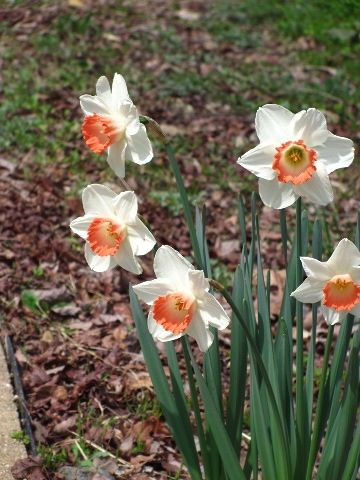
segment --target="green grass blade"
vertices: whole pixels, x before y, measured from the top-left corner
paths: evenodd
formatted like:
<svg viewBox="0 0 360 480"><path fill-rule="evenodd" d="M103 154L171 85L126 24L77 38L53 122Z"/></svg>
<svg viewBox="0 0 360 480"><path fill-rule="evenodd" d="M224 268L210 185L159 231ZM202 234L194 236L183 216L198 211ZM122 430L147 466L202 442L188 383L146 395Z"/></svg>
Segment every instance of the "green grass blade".
<svg viewBox="0 0 360 480"><path fill-rule="evenodd" d="M245 398L245 392L247 376L247 340L240 323L233 317L231 327L231 346L229 392L227 405L226 424L227 431L236 453L240 453L243 413ZM240 266L235 270L232 299L238 305L242 305L242 300L245 296L244 289L244 279Z"/></svg>
<svg viewBox="0 0 360 480"><path fill-rule="evenodd" d="M219 350L218 333L217 329L210 326L210 330L214 337L213 343L206 353L204 353L204 370L206 382L212 394L213 399L216 399L219 409L223 416L222 393L221 368ZM205 205L200 216L199 208L196 208L196 221L195 225L198 244L201 252L205 276L208 278L212 278L212 276L208 248L205 236L206 210Z"/></svg>
<svg viewBox="0 0 360 480"><path fill-rule="evenodd" d="M243 200L241 196L239 194L238 199L238 218L240 234L240 244L242 244L246 243L246 223L245 208Z"/></svg>
<svg viewBox="0 0 360 480"><path fill-rule="evenodd" d="M252 365L256 365L260 372L266 389L269 405L271 409L274 431L273 441L279 444L278 451L283 452L279 459L279 465L281 468L281 476L279 478L286 477L290 478L291 471L290 448L286 429L284 425L283 419L280 413L274 392L264 363L256 343L250 329L247 325L239 309L225 289L224 288L221 292L232 309L233 312L241 324L248 341L249 347L250 357L252 361ZM244 299L244 304L248 303Z"/></svg>
<svg viewBox="0 0 360 480"><path fill-rule="evenodd" d="M292 363L287 362L292 350L289 345L287 328L284 319L279 319L274 345L274 349L279 390L279 396L282 414L283 414L286 426L289 433L294 419L293 417L292 398Z"/></svg>
<svg viewBox="0 0 360 480"><path fill-rule="evenodd" d="M308 446L308 438L306 434L309 428L310 419L308 418L307 413L304 391L304 376L303 369L304 365L303 356L303 306L301 302L296 301L296 389L295 393L296 397L296 421L297 449L298 453L297 458L296 472L299 479L303 478L305 474ZM303 277L303 269L300 261L300 257L306 251L307 241L308 222L306 216L302 214L301 197L296 201L296 229L295 233L296 251L297 258L295 267L296 271L296 287L302 283Z"/></svg>
<svg viewBox="0 0 360 480"><path fill-rule="evenodd" d="M350 449L346 464L344 469L343 476L343 480L355 480L358 470L360 466L360 421L358 423L355 434Z"/></svg>
<svg viewBox="0 0 360 480"><path fill-rule="evenodd" d="M325 400L325 384L327 376L327 368L329 361L332 341L334 328L332 324L329 328L326 342L324 358L323 359L323 368L322 370L319 388L319 393L317 401L316 410L313 433L310 444L309 454L308 456L306 474L306 479L309 480L312 478L312 473L318 449L322 438L324 427L322 414L324 410L328 410Z"/></svg>
<svg viewBox="0 0 360 480"><path fill-rule="evenodd" d="M199 387L201 396L205 409L205 414L213 432L217 449L222 460L222 464L229 480L246 480L245 476L242 470L232 444L226 430L219 411L215 403L193 356L190 346L188 344L188 351L191 358L193 368ZM212 454L216 452L211 452Z"/></svg>
<svg viewBox="0 0 360 480"><path fill-rule="evenodd" d="M172 434L188 468L191 476L193 480L201 480L201 472L195 445L193 434L189 434L188 424L184 429L184 425L189 421L189 416L183 417L178 409L162 366L157 349L151 335L148 330L147 323L140 304L131 286L129 289L130 295L130 301L134 319L138 334L140 344L158 400L161 406L162 410Z"/></svg>
<svg viewBox="0 0 360 480"><path fill-rule="evenodd" d="M250 383L251 387L250 394L250 416L251 428L252 442L256 442L257 447L259 454L261 469L263 475L265 479L271 479L282 478L277 475L275 460L274 456L275 450L275 446L269 433L270 426L268 409L264 410L264 406L266 406L266 402L263 394L260 393L260 389L258 383L258 379L254 368L251 368L250 377Z"/></svg>
<svg viewBox="0 0 360 480"><path fill-rule="evenodd" d="M347 317L342 321L338 338L336 343L325 393L326 393L326 397L327 414L329 419L328 424L328 428L331 428L333 420L334 420L337 414L337 400L340 396L343 372L349 345L353 329L354 321L354 317L351 315L347 315ZM324 417L324 423L326 420Z"/></svg>
<svg viewBox="0 0 360 480"><path fill-rule="evenodd" d="M193 215L184 184L175 156L170 143L169 142L165 144L165 148L169 158L171 167L175 178L182 203L184 208L184 212L189 231L191 241L194 253L196 265L199 270L203 269L202 258L197 238L196 231L193 219Z"/></svg>
<svg viewBox="0 0 360 480"><path fill-rule="evenodd" d="M214 336L213 344L203 356L204 366L204 377L207 385L223 419L224 417L223 413L222 394L221 367L220 363L218 333L217 329L210 327L210 330ZM197 240L202 258L204 272L206 277L211 278L212 276L209 256L205 234L206 214L206 209L204 205L201 216L199 209L196 207L195 221L195 225ZM208 448L212 452L210 457L211 465L211 473L213 478L220 478L221 474L221 459L218 454L214 437L214 433L206 418L206 427Z"/></svg>
<svg viewBox="0 0 360 480"><path fill-rule="evenodd" d="M314 392L314 366L315 356L316 336L317 324L318 304L312 304L312 331L309 345L309 349L307 361L304 389L305 387L305 397L307 408L307 414L309 419L312 419L314 398L313 394ZM316 219L314 225L312 239L312 257L321 261L322 257L322 234L320 221ZM309 439L311 434L311 425L309 425L310 429L308 432Z"/></svg>
<svg viewBox="0 0 360 480"><path fill-rule="evenodd" d="M280 228L281 230L282 248L284 259L285 267L287 270L288 260L288 245L287 247L288 241L288 235L286 217L286 210L281 208L280 213Z"/></svg>
<svg viewBox="0 0 360 480"><path fill-rule="evenodd" d="M247 479L248 480L251 478L253 480L257 480L259 472L258 473L259 468L258 463L258 452L255 438L251 440L246 458L244 466L244 473Z"/></svg>
<svg viewBox="0 0 360 480"><path fill-rule="evenodd" d="M343 397L334 422L327 430L321 459L318 471L318 478L329 480L343 478L343 472L345 468L348 454L352 443L352 439L356 421L356 415L359 403L359 392L360 344L360 331L358 330L354 338L353 344L350 355Z"/></svg>
<svg viewBox="0 0 360 480"><path fill-rule="evenodd" d="M205 478L210 480L213 478L212 474L213 470L212 470L210 457L211 453L209 446L207 442L203 426L203 422L200 410L198 398L198 393L193 376L194 376L191 364L191 360L188 351L188 341L187 337L182 337L181 341L188 378L190 390L191 394L192 406L194 413L199 441L201 454L204 468Z"/></svg>

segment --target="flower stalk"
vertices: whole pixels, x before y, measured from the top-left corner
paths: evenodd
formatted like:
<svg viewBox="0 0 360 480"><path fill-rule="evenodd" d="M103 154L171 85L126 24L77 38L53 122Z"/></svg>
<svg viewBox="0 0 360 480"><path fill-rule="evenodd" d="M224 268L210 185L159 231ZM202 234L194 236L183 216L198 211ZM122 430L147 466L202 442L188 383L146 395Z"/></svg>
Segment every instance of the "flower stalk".
<svg viewBox="0 0 360 480"><path fill-rule="evenodd" d="M202 470L207 480L244 480L257 477L260 468L264 480L311 480L320 444L322 448L318 478L328 478L333 464L338 479L342 473L353 479L357 468L357 452L350 446L352 435L356 445L360 438L356 423L360 334L354 334L347 368L345 364L355 316L360 317L360 274L359 225L357 229L356 246L348 239L342 239L327 262L321 262L322 244L319 222L315 221L312 239L313 258L303 256L308 248L308 217L302 210L302 196L323 207L333 200L333 193L329 176L335 170L349 166L354 158L353 142L328 131L324 114L313 108L294 114L280 105L265 105L258 110L254 121L260 144L237 159L239 164L259 177L259 192L264 204L280 210L281 239L286 275L280 314L275 328L271 314L271 286L269 270L264 280L259 222L255 194L251 200L251 223L247 217L242 197L238 200L240 236L242 243L242 254L235 272L233 293L211 277L211 263L206 238L206 209L192 209L180 170L169 140L155 120L147 116L139 116L121 75L115 74L111 88L106 77L100 77L96 85L96 96L81 95L80 104L85 116L82 131L85 142L95 154L107 153L109 165L120 179L125 176L125 159L143 165L152 159L153 153L147 131L164 145L178 189L191 242L196 267L170 245L158 245L145 217L138 215L136 193L128 190L117 194L103 185L89 185L83 192L84 215L70 222L71 230L85 240L85 257L91 269L100 272L119 266L135 274L143 272L137 257L155 250L153 266L155 278L130 287L130 301L142 351L162 410L193 480L202 480ZM321 314L329 326L315 416L313 420L315 338L319 303ZM312 338L307 358L303 352L304 304L312 303ZM285 208L296 202L296 228L291 252L288 252L289 237ZM247 391L250 391L250 432L243 432ZM223 391L222 365L230 360L229 391ZM212 293L212 289L220 293L232 310L233 325L225 310ZM168 368L166 372L156 346L156 341L165 342ZM240 464L241 438L250 442L250 448L244 464ZM344 320L332 358L334 324ZM295 389L293 385L293 341L295 341ZM148 305L147 320L138 299ZM335 448L339 431L344 445ZM189 386L191 403L189 408L185 383ZM194 429L199 440L200 456L195 444ZM175 340L181 343L182 351L175 349ZM247 246L249 222L252 238ZM187 383L180 366L185 364ZM296 339L291 335L296 321ZM343 371L347 369L342 389ZM226 330L231 326L231 338Z"/></svg>

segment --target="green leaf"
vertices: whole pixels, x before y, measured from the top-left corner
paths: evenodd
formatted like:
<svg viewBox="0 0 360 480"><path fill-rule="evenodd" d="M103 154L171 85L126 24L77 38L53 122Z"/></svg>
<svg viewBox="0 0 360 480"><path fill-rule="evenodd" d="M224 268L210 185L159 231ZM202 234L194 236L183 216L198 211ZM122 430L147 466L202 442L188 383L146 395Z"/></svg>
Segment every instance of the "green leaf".
<svg viewBox="0 0 360 480"><path fill-rule="evenodd" d="M273 479L281 478L277 474L274 455L275 446L269 433L270 426L269 419L269 415L265 398L261 395L257 376L255 372L254 365L252 365L250 373L250 383L251 387L250 392L250 401L251 427L252 441L256 443L259 454L261 468L264 478Z"/></svg>
<svg viewBox="0 0 360 480"><path fill-rule="evenodd" d="M41 307L39 298L32 292L29 290L24 290L21 294L21 301L24 307L28 308L30 310L37 315L43 315L43 310Z"/></svg>
<svg viewBox="0 0 360 480"><path fill-rule="evenodd" d="M170 162L171 167L176 181L178 190L180 194L181 200L184 208L184 212L187 224L194 253L196 265L198 269L203 269L202 255L201 254L200 249L197 238L195 225L194 224L191 208L186 191L182 177L172 148L170 143L166 143L165 146Z"/></svg>
<svg viewBox="0 0 360 480"><path fill-rule="evenodd" d="M357 473L360 466L360 422L358 422L357 428L351 446L343 474L343 480L353 480L357 477Z"/></svg>
<svg viewBox="0 0 360 480"><path fill-rule="evenodd" d="M320 463L318 471L318 476L319 480L327 480L343 478L343 472L345 468L347 458L352 442L352 438L356 423L356 416L359 403L359 392L360 344L360 329L354 337L353 346L351 350L343 397L335 419L331 426L327 429Z"/></svg>
<svg viewBox="0 0 360 480"><path fill-rule="evenodd" d="M247 377L247 341L242 327L233 314L231 328L230 377L229 392L227 405L226 424L227 431L235 451L240 453L242 427L246 385ZM232 298L237 305L241 304L244 297L244 279L242 271L239 266L235 272Z"/></svg>
<svg viewBox="0 0 360 480"><path fill-rule="evenodd" d="M246 478L241 467L237 456L232 445L219 412L195 360L189 345L188 346L188 350L191 360L193 368L199 387L202 400L204 404L206 416L214 436L214 440L228 478L228 480L246 480Z"/></svg>
<svg viewBox="0 0 360 480"><path fill-rule="evenodd" d="M185 363L187 372L190 390L191 394L192 406L194 413L197 429L197 431L203 463L205 475L205 478L211 480L212 478L212 471L210 455L214 452L211 452L204 432L202 415L200 411L199 403L198 398L198 390L196 389L193 370L192 368L190 356L188 352L188 340L186 336L181 338Z"/></svg>
<svg viewBox="0 0 360 480"><path fill-rule="evenodd" d="M179 410L170 387L160 360L158 352L152 337L147 328L147 323L138 299L130 285L129 289L131 306L136 327L141 347L150 376L159 402L169 427L174 437L176 443L182 455L193 480L201 480L201 473L195 444L193 435L189 431L188 425L184 427L189 421L189 416L184 417ZM179 393L176 401L180 401Z"/></svg>

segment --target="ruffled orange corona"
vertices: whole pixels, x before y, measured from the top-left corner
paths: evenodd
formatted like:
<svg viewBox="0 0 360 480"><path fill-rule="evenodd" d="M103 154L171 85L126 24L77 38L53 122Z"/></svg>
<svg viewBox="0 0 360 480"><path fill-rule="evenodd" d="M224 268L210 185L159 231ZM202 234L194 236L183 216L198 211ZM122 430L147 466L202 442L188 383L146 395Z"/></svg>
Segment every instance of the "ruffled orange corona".
<svg viewBox="0 0 360 480"><path fill-rule="evenodd" d="M195 297L186 292L175 292L162 296L160 296L154 301L152 313L153 317L158 324L162 325L164 329L173 333L178 334L184 332L190 323L196 308L196 301Z"/></svg>
<svg viewBox="0 0 360 480"><path fill-rule="evenodd" d="M91 223L88 229L88 234L87 239L93 252L100 256L104 256L115 255L126 236L126 226L116 222L114 220L106 218L96 218Z"/></svg>
<svg viewBox="0 0 360 480"><path fill-rule="evenodd" d="M324 295L323 304L330 308L333 308L338 311L343 310L350 310L358 303L360 296L360 286L356 284L348 274L335 275L331 280L327 282L323 289Z"/></svg>
<svg viewBox="0 0 360 480"><path fill-rule="evenodd" d="M316 158L316 154L315 150L307 148L303 140L299 140L294 142L290 141L283 144L279 147L275 147L277 152L274 156L273 168L278 174L278 181L283 182L291 182L295 185L303 183L310 179L316 169L315 164Z"/></svg>
<svg viewBox="0 0 360 480"><path fill-rule="evenodd" d="M84 118L84 122L82 126L82 131L85 142L91 149L94 153L99 154L103 153L108 147L119 140L125 134L125 128L119 120L111 116L101 116L95 113L93 115L89 115Z"/></svg>

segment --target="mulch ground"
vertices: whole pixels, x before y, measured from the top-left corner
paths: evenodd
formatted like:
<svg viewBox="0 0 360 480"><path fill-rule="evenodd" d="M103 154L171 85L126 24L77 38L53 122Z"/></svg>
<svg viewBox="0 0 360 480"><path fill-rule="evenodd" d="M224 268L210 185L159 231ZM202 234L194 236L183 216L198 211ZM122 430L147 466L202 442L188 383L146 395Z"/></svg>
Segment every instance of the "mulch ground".
<svg viewBox="0 0 360 480"><path fill-rule="evenodd" d="M121 478L139 480L168 478L178 472L181 466L181 459L157 404L135 330L128 298L128 284L153 279L152 254L141 258L144 272L139 278L118 269L99 274L90 270L83 256L83 242L70 234L69 222L83 213L80 195L73 193L77 180L68 174L68 167L62 157L57 164L42 166L34 164L31 152L22 158L12 159L0 155L0 303L2 323L1 335L12 335L36 442L44 461L51 450L57 456L41 465L41 459L30 459L16 466L19 477L35 480L71 478L66 470L58 471L61 465L73 466L93 456L94 452L107 452L107 457L94 458L92 470L87 471L89 479ZM229 189L226 194L207 184L208 178L201 176L201 169L189 158L180 155L179 162L187 187L194 177L207 189L205 201L209 211L208 234L211 254L233 270L239 258L237 218L235 206L241 180L229 180ZM161 123L183 129L199 137L204 150L198 150L198 158L206 159L206 146L213 141L226 146L232 143L234 138L249 138L254 132L253 119L241 119L224 111L209 116L204 99L197 97L185 101L196 106L189 118L177 118L177 112L168 112L155 104L151 113ZM140 197L139 213L149 221L160 244L170 244L185 255L191 255L190 241L182 215L175 217L148 197L146 193L147 180L131 177L126 180ZM283 262L279 246L278 213L266 208L262 210L261 227L263 234L262 252L265 266L276 269L272 306L275 325L282 291ZM33 292L40 301L43 312L27 308L23 290ZM339 204L349 223L353 224L354 200L349 199ZM99 183L99 170L90 162L88 168L88 183ZM154 161L159 165L169 168L163 151L158 150ZM60 113L65 96L51 98L55 112ZM318 329L318 355L321 355L326 329ZM224 352L228 349L227 331L219 342ZM236 157L224 151L224 161L236 162ZM183 35L189 49L195 48L190 36ZM226 385L227 368L224 363L224 381ZM159 344L159 354L163 355L163 345ZM304 322L308 333L310 326ZM187 478L185 471L180 478Z"/></svg>

